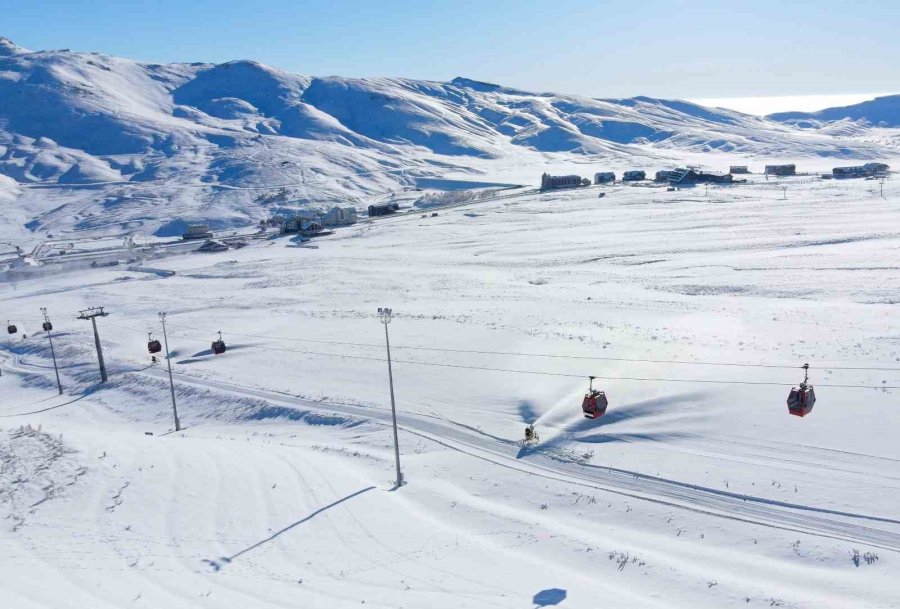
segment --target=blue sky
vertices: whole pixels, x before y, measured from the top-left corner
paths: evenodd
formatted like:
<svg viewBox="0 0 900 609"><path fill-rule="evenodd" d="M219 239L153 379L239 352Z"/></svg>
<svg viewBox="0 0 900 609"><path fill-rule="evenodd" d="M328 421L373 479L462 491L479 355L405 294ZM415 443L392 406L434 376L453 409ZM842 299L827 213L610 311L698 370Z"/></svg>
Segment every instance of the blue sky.
<svg viewBox="0 0 900 609"><path fill-rule="evenodd" d="M148 61L222 61L247 58L308 75L391 76L444 80L460 75L535 91L553 91L603 97L643 95L658 97L703 98L892 92L900 74L900 39L895 30L900 20L900 3L868 0L803 2L756 0L740 2L613 1L581 0L390 1L334 0L183 1L0 0L0 33L27 48L97 51Z"/></svg>

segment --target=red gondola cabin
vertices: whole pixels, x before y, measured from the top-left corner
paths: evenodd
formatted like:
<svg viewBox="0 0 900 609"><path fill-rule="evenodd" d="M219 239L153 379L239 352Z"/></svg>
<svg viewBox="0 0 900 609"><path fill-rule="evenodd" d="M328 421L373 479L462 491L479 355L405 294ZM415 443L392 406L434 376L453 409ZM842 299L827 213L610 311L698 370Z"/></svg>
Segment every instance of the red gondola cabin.
<svg viewBox="0 0 900 609"><path fill-rule="evenodd" d="M212 341L211 348L214 354L218 355L226 353L227 348L222 336L221 330L218 334L219 335L218 340Z"/></svg>
<svg viewBox="0 0 900 609"><path fill-rule="evenodd" d="M811 412L815 403L816 399L813 387L803 384L801 386L792 388L787 401L789 412L792 415L803 417Z"/></svg>
<svg viewBox="0 0 900 609"><path fill-rule="evenodd" d="M590 376L589 391L584 397L582 405L583 414L585 418L594 419L601 417L607 411L608 401L605 392L592 389L592 383L595 377Z"/></svg>
<svg viewBox="0 0 900 609"><path fill-rule="evenodd" d="M809 365L808 363L803 366L805 373L804 381L797 387L793 387L787 399L787 405L790 414L795 416L804 417L812 411L816 400L814 389L808 382L808 373Z"/></svg>

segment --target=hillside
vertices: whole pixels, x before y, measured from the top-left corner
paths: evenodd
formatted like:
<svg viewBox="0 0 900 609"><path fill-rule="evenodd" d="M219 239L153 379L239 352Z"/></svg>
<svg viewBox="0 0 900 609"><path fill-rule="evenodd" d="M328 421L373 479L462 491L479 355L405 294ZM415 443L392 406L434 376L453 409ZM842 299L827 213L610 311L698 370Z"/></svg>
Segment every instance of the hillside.
<svg viewBox="0 0 900 609"><path fill-rule="evenodd" d="M533 182L545 168L573 171L573 165L587 165L584 175L600 166L620 169L636 163L649 169L672 165L687 155L727 153L747 158L788 159L815 157L878 158L892 153L893 144L800 129L782 122L682 102L645 98L599 100L575 96L527 92L457 77L448 83L392 78L320 78L295 75L251 61L235 61L222 64L148 64L101 54L69 51L28 51L3 38L0 42L0 173L20 184L1 184L0 197L11 200L0 224L0 238L26 240L56 232L117 233L129 231L164 234L172 221L203 219L218 227L247 225L287 207L322 207L338 202L364 206L373 199L425 185L430 188Z"/></svg>
<svg viewBox="0 0 900 609"><path fill-rule="evenodd" d="M772 120L807 127L817 127L825 123L840 121L860 121L872 126L896 128L900 126L900 94L880 97L854 105L830 108L815 112L787 112L772 114L767 117Z"/></svg>
<svg viewBox="0 0 900 609"><path fill-rule="evenodd" d="M308 249L289 248L289 238L253 242L238 251L168 257L151 263L175 273L141 273L123 265L61 273L49 264L0 291L0 312L18 328L0 342L0 607L23 609L145 608L186 609L521 609L529 607L655 609L896 609L898 594L900 455L899 442L900 335L897 325L900 194L889 180L882 197L875 182L789 179L789 200L757 174L754 187L710 189L709 194L615 184L598 205L597 188L540 193L441 210L437 217L406 214L337 230ZM403 487L396 491L390 388L379 305L395 308L389 330ZM790 416L785 400L807 363L818 400L808 417ZM166 362L151 363L149 338L167 341L182 432L175 432ZM92 324L76 316L90 305L107 307L97 326L110 379L101 385ZM609 398L608 412L593 420L581 414L590 374ZM59 395L40 307L48 306L64 395ZM541 442L523 447L523 429L534 423ZM218 356L209 347L220 329L228 349ZM156 312L169 312L165 340Z"/></svg>

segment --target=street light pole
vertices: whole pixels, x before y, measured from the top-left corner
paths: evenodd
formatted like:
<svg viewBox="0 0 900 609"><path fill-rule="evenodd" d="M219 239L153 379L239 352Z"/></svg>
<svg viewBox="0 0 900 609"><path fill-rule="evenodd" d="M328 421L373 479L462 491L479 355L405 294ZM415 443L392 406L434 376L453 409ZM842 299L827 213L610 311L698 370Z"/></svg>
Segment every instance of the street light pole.
<svg viewBox="0 0 900 609"><path fill-rule="evenodd" d="M388 326L391 320L392 313L392 309L388 308L378 308L378 312L385 329L385 333L387 356L389 379L393 429L396 471L396 487L398 488L404 483L401 470L400 459L398 433L395 399L392 372Z"/></svg>
<svg viewBox="0 0 900 609"><path fill-rule="evenodd" d="M44 317L43 329L46 331L49 342L58 388L59 395L63 395L63 389L62 387L53 345L51 332L52 330L52 325L48 316L46 307L41 307L40 309Z"/></svg>
<svg viewBox="0 0 900 609"><path fill-rule="evenodd" d="M181 431L180 421L178 416L172 371L171 364L171 358L167 340L166 325L166 312L160 312L159 315L162 325L168 370L168 374L170 382L170 389L172 405L175 427L175 431Z"/></svg>

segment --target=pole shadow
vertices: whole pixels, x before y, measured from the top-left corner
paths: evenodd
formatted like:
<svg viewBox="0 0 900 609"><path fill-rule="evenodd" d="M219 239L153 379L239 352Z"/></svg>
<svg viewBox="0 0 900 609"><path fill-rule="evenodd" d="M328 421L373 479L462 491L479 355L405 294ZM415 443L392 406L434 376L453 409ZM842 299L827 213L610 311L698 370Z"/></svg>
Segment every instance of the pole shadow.
<svg viewBox="0 0 900 609"><path fill-rule="evenodd" d="M363 494L376 488L375 486L369 486L335 501L311 513L305 517L277 531L271 535L236 553L227 557L221 557L217 560L209 559L202 560L215 572L220 571L225 565L229 564L239 557L274 540L283 534L300 525L310 520L319 514L328 510L344 502Z"/></svg>

